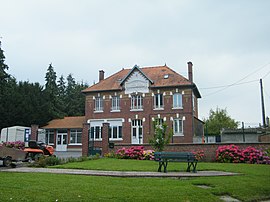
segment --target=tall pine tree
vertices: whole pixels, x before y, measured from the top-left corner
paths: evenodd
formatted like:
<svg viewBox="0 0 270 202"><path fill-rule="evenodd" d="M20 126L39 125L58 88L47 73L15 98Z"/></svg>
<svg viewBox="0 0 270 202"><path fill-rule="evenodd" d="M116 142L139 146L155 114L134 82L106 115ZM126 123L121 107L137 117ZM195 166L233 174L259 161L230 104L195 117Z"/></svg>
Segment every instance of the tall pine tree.
<svg viewBox="0 0 270 202"><path fill-rule="evenodd" d="M63 116L63 112L59 109L58 94L58 90L56 82L57 76L52 65L53 64L50 64L47 70L47 72L45 78L46 82L45 87L45 95L48 105L48 112L51 119L64 117Z"/></svg>
<svg viewBox="0 0 270 202"><path fill-rule="evenodd" d="M58 97L57 100L58 104L56 105L58 106L60 111L61 111L63 115L64 115L68 114L66 112L66 102L65 104L66 98L66 83L64 78L62 74L61 76L57 82L58 93L57 96Z"/></svg>

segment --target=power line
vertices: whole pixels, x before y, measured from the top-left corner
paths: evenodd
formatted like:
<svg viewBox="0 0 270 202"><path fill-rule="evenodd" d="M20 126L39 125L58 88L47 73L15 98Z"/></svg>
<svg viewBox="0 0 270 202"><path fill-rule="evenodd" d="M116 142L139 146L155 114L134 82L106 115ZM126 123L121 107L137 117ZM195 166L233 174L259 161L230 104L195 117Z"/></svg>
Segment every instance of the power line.
<svg viewBox="0 0 270 202"><path fill-rule="evenodd" d="M218 93L227 89L227 88L240 84L238 83L240 82L252 75L264 68L270 64L270 62L266 63L268 64L263 65L254 71L247 75L241 79L229 85L224 86L223 89L218 90L212 93L210 93L206 95L203 96L205 97L210 96ZM268 72L264 77L264 78L270 74L270 72ZM255 82L255 79L254 81L247 82L243 82L246 83ZM210 87L210 89L213 88L217 88L215 87ZM241 84L243 84L243 83L239 83ZM218 87L221 88L223 87ZM256 81L258 81L257 79Z"/></svg>
<svg viewBox="0 0 270 202"><path fill-rule="evenodd" d="M209 87L203 88L199 88L202 90L212 89L221 88L234 86L241 85L249 83L251 83L259 81L259 79L255 79L257 80L253 80L245 82L234 84L225 85L221 86Z"/></svg>

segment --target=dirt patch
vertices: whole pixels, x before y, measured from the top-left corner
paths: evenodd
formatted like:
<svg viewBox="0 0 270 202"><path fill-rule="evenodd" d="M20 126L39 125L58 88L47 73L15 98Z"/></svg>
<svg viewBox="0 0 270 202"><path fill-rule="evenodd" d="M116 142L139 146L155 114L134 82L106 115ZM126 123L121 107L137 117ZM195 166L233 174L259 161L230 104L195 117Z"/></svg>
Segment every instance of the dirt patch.
<svg viewBox="0 0 270 202"><path fill-rule="evenodd" d="M204 189L211 189L213 187L206 185L195 185L198 187Z"/></svg>
<svg viewBox="0 0 270 202"><path fill-rule="evenodd" d="M225 196L221 196L220 199L226 202L241 202L239 200L228 195L223 195Z"/></svg>

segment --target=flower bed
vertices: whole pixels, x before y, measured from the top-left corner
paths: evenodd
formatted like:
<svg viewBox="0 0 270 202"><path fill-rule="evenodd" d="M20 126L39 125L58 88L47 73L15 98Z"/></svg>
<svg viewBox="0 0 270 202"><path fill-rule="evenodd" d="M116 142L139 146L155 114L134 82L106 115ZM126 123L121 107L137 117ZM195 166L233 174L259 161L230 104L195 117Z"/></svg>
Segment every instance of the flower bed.
<svg viewBox="0 0 270 202"><path fill-rule="evenodd" d="M129 159L146 160L154 160L154 150L144 150L144 147L142 146L133 146L129 148L122 147L124 148L119 149L114 153L107 154L106 156L109 157L121 159Z"/></svg>
<svg viewBox="0 0 270 202"><path fill-rule="evenodd" d="M4 142L3 145L10 148L16 148L22 150L25 148L25 143L21 141L16 141L14 142Z"/></svg>
<svg viewBox="0 0 270 202"><path fill-rule="evenodd" d="M224 163L249 163L266 164L270 164L270 159L267 151L262 151L250 146L242 150L237 146L235 145L224 145L226 146L221 146L217 148L216 155L216 161Z"/></svg>

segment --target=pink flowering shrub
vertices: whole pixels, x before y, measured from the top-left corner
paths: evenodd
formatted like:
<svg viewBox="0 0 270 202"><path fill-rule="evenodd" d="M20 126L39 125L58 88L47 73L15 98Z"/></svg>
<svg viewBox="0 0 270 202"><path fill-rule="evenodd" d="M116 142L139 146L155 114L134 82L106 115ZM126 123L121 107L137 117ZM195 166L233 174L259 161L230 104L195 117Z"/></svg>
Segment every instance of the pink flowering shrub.
<svg viewBox="0 0 270 202"><path fill-rule="evenodd" d="M266 164L270 164L270 157L265 154L267 153L249 146L246 149L240 150L238 146L234 145L226 145L224 146L220 146L216 152L216 159L218 162L227 163L249 163Z"/></svg>
<svg viewBox="0 0 270 202"><path fill-rule="evenodd" d="M133 146L129 148L126 148L124 147L118 150L117 150L115 154L116 158L123 159L129 159L146 160L153 160L154 158L154 151L152 150L144 150L144 147L142 146Z"/></svg>
<svg viewBox="0 0 270 202"><path fill-rule="evenodd" d="M14 142L4 142L3 145L10 148L16 148L22 150L25 148L25 143L21 141L16 141Z"/></svg>
<svg viewBox="0 0 270 202"><path fill-rule="evenodd" d="M216 159L218 162L227 163L239 163L244 160L242 156L242 153L238 146L234 145L224 145L226 146L222 146L218 147L217 151L216 152Z"/></svg>
<svg viewBox="0 0 270 202"><path fill-rule="evenodd" d="M265 155L265 152L258 150L252 147L248 147L242 151L242 154L245 162L249 163L266 164L270 164L270 161L269 156Z"/></svg>
<svg viewBox="0 0 270 202"><path fill-rule="evenodd" d="M202 160L205 156L205 154L203 150L198 150L200 151L195 151L191 152L196 156L194 157L198 160Z"/></svg>

